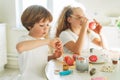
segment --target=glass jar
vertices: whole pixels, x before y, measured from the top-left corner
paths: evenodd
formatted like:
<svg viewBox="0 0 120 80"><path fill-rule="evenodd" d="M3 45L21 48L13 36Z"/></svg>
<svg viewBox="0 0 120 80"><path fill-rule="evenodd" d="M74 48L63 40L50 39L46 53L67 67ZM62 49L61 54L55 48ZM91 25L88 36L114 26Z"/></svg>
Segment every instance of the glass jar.
<svg viewBox="0 0 120 80"><path fill-rule="evenodd" d="M78 56L76 58L76 70L82 72L88 71L89 69L89 63L87 58Z"/></svg>

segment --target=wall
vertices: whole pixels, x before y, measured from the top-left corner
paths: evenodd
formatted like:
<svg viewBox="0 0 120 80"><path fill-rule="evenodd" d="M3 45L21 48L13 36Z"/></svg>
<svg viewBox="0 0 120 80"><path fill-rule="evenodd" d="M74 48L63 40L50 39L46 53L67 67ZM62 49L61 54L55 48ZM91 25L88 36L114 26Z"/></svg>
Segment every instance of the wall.
<svg viewBox="0 0 120 80"><path fill-rule="evenodd" d="M99 22L101 22L102 25L108 25L109 24L111 19L109 18L113 17L117 17L120 16L120 9L119 11L120 4L119 6L120 0L75 0L79 2L79 3L83 3L81 4L85 5L86 9L87 9L87 13L91 16L94 16L97 20L98 18Z"/></svg>
<svg viewBox="0 0 120 80"><path fill-rule="evenodd" d="M15 14L15 0L0 0L0 22L2 22L6 23L7 29L7 46L8 62L7 67L17 67L16 60L17 62L17 53L15 47L16 44L19 37L22 35L27 33L27 31L23 30L19 30L13 29L16 27ZM94 8L90 11L96 10L94 11L101 12L102 12L106 14L109 13L109 14L113 14L113 13L118 16L119 13L120 15L120 10L117 8L120 8L120 5L118 5L120 2L120 0L116 0L116 2L113 2L113 0L98 0L100 1L96 0L78 0L84 3L86 2L85 6L87 7L85 8L91 9L89 8ZM90 2L93 1L95 2ZM110 5L112 4L113 6ZM100 9L97 9L98 8Z"/></svg>
<svg viewBox="0 0 120 80"><path fill-rule="evenodd" d="M16 22L15 18L16 20L15 13L15 0L6 0L8 1L4 0L0 0L0 22L6 23L7 31L7 36L6 34L7 38L7 50L8 64L5 66L11 68L12 67L16 68L17 66L16 62L17 64L17 57L16 44L19 37L24 34L27 33L25 30L18 30L14 29L16 26Z"/></svg>
<svg viewBox="0 0 120 80"><path fill-rule="evenodd" d="M108 16L120 16L120 12L119 10L120 4L119 6L120 1L118 0L113 1L115 0L91 0L93 1L89 0L75 0L77 1L84 4L85 6L89 11L96 12L104 14Z"/></svg>

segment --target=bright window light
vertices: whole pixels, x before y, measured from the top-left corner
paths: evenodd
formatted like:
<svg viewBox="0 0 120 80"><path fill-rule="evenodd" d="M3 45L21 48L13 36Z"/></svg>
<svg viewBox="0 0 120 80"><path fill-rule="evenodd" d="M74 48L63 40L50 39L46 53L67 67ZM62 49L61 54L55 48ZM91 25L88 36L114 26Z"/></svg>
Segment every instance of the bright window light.
<svg viewBox="0 0 120 80"><path fill-rule="evenodd" d="M58 18L61 11L65 6L74 2L74 0L16 0L16 24L17 28L23 28L20 26L22 26L20 18L21 18L21 15L22 13L28 6L33 5L41 5L48 9L48 11L49 9L52 14L53 16L54 21L53 19L52 25L54 25L56 23L57 19Z"/></svg>

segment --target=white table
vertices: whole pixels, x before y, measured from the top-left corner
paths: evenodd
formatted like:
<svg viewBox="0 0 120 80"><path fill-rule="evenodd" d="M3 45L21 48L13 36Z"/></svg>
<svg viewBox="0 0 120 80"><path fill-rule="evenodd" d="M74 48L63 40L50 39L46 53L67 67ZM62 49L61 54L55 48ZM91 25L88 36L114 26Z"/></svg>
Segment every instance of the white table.
<svg viewBox="0 0 120 80"><path fill-rule="evenodd" d="M117 65L113 65L115 68L113 72L102 72L101 69L104 65L112 65L112 63L108 62L109 63L105 63L101 64L103 63L99 64L101 63L97 64L91 64L93 65L89 64L91 65L90 68L94 68L92 67L96 68L96 73L92 76L90 76L89 72L80 73L78 70L77 72L75 68L71 69L73 70L73 73L69 75L65 76L61 76L58 74L53 73L56 71L54 70L62 70L62 63L58 60L52 60L50 61L49 61L46 67L45 71L48 78L48 80L91 80L91 78L96 77L106 77L107 79L108 80L120 80L120 76L119 78L120 72L120 65L119 61Z"/></svg>

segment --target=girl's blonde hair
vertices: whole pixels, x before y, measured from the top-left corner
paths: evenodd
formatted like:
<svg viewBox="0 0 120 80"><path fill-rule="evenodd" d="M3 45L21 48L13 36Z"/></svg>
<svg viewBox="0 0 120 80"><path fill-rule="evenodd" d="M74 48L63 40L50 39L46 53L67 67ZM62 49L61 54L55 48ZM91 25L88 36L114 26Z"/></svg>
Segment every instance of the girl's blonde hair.
<svg viewBox="0 0 120 80"><path fill-rule="evenodd" d="M73 9L75 8L79 8L83 10L85 13L85 8L82 4L74 3L74 4L66 6L62 11L60 17L59 15L57 26L56 37L59 37L60 33L65 30L69 28L70 28L70 24L67 20L67 18L71 16L73 13Z"/></svg>

